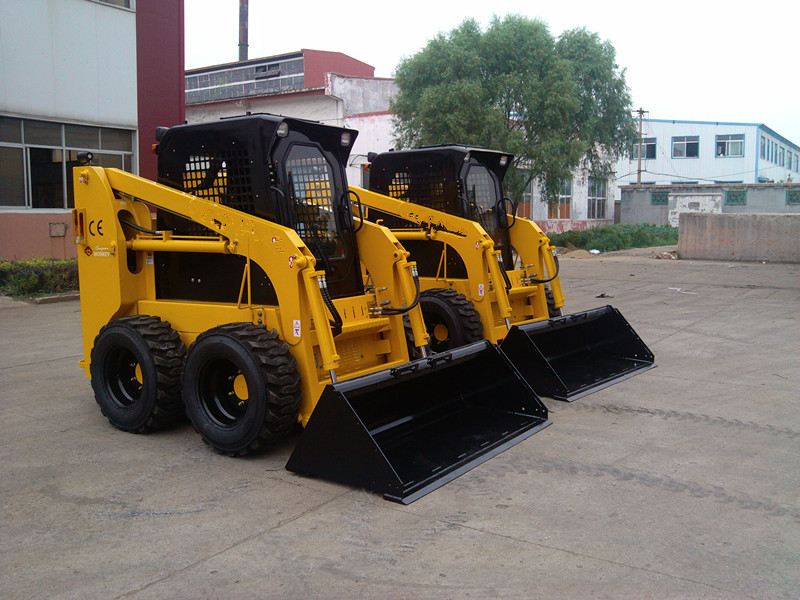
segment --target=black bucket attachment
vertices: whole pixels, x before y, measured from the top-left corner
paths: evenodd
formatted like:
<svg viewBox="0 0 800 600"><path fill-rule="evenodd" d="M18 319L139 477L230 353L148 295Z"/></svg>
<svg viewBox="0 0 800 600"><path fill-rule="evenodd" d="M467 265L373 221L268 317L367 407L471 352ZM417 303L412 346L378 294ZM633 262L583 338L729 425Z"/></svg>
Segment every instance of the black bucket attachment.
<svg viewBox="0 0 800 600"><path fill-rule="evenodd" d="M383 494L386 499L408 504L450 481L549 425L547 409L499 349L489 342L483 341L408 363L403 366L329 385L325 389L285 468L296 473L352 485Z"/></svg>
<svg viewBox="0 0 800 600"><path fill-rule="evenodd" d="M630 377L655 366L653 354L617 309L607 306L520 326L513 326L501 344L501 348L537 394L559 400L572 401Z"/></svg>

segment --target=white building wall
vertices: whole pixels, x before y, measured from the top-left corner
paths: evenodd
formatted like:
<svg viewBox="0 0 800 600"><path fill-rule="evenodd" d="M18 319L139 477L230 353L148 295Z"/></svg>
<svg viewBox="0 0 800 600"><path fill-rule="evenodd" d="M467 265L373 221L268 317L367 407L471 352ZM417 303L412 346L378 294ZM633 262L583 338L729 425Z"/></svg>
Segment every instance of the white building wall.
<svg viewBox="0 0 800 600"><path fill-rule="evenodd" d="M367 162L367 155L371 152L385 152L395 147L392 132L392 116L389 112L351 116L346 118L345 126L360 131L351 153L347 172L349 184L365 188L364 166Z"/></svg>
<svg viewBox="0 0 800 600"><path fill-rule="evenodd" d="M761 153L761 139L757 140L756 150L758 154L758 175L761 182L769 182L800 181L800 149L780 136L775 135L765 127L759 130L760 138L764 138L765 150L763 157Z"/></svg>
<svg viewBox="0 0 800 600"><path fill-rule="evenodd" d="M572 195L570 199L570 209L568 218L549 218L548 204L542 200L542 195L540 187L534 183L532 194L526 198L528 205L520 208L518 212L537 222L546 233L558 233L569 230L577 230L614 223L614 201L616 190L615 182L613 177L609 177L606 183L605 219L589 219L589 173L585 169L579 168L574 171L572 177Z"/></svg>
<svg viewBox="0 0 800 600"><path fill-rule="evenodd" d="M641 183L664 185L696 182L701 183L728 182L757 183L760 178L783 182L791 175L796 181L800 172L800 149L787 140L770 134L758 124L748 123L722 123L644 119L642 126L642 138L656 138L656 157L652 159L643 159L641 165L642 170ZM716 149L717 135L738 134L744 135L744 157L717 156ZM699 155L695 158L672 158L673 138L682 136L699 136ZM638 160L628 157L619 160L616 167L617 188L637 183ZM784 156L791 152L793 159L791 168L778 165L777 161L766 161L759 156L762 135L777 149L784 148ZM794 170L794 156L798 157L797 171ZM617 200L621 194L617 191Z"/></svg>
<svg viewBox="0 0 800 600"><path fill-rule="evenodd" d="M117 126L135 129L137 125L137 88L135 12L86 0L0 0L0 82L0 112L9 115L88 124Z"/></svg>
<svg viewBox="0 0 800 600"><path fill-rule="evenodd" d="M383 112L389 111L389 100L396 92L396 86L393 79L364 78L344 76L329 72L326 76L326 94L342 99L344 102L345 116Z"/></svg>
<svg viewBox="0 0 800 600"><path fill-rule="evenodd" d="M318 94L286 94L220 103L186 106L186 118L189 123L206 122L234 116L242 116L248 112L255 113L267 113L296 118L318 121L333 125L341 125L343 118L339 116L339 101L335 98Z"/></svg>

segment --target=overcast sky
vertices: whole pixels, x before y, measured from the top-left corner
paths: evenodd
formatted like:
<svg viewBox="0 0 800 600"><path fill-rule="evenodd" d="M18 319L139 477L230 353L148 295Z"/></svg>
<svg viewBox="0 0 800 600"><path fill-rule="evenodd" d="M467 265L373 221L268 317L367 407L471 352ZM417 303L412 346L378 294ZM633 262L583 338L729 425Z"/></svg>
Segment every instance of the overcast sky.
<svg viewBox="0 0 800 600"><path fill-rule="evenodd" d="M508 5L495 1L403 0L396 2L362 2L249 0L249 58L254 58L296 51L304 48L342 52L374 66L377 77L391 77L400 60L419 51L436 33L449 31L471 16L485 28L493 16L516 13L545 20L554 36L574 27L585 27L616 46L618 65L624 69L635 107L647 110L650 118L665 119L763 123L800 146L800 2L767 0L759 2L710 2L706 0L661 2L593 1L528 2ZM185 0L185 44L187 69L236 61L238 57L238 0Z"/></svg>

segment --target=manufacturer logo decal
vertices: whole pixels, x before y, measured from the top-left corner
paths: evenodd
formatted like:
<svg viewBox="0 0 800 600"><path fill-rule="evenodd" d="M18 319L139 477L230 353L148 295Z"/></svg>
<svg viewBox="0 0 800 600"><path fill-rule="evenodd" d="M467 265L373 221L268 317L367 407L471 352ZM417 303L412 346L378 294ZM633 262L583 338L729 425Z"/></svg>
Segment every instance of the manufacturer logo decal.
<svg viewBox="0 0 800 600"><path fill-rule="evenodd" d="M84 250L84 253L88 256L92 256L93 252L92 248L91 247L87 245Z"/></svg>
<svg viewBox="0 0 800 600"><path fill-rule="evenodd" d="M89 224L89 232L91 236L103 236L102 227L103 221L102 219L97 221L92 220ZM92 230L95 229L96 233Z"/></svg>

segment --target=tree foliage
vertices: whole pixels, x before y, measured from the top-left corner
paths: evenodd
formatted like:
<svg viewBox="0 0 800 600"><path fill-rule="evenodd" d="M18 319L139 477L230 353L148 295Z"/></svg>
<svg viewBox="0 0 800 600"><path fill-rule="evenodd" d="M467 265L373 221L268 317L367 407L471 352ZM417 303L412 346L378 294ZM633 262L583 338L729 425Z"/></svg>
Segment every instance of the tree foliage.
<svg viewBox="0 0 800 600"><path fill-rule="evenodd" d="M608 173L612 161L635 143L636 131L631 112L631 101L623 73L618 70L613 46L583 28L566 31L556 40L543 21L510 14L505 18L494 17L485 33L474 19L467 19L448 34L440 33L418 53L401 61L394 76L398 91L392 102L397 143L404 147L446 143L457 143L501 150L515 154L515 169L510 169L506 179L506 189L518 201L531 179L540 181L548 199L554 198L560 182L582 163L594 173Z"/></svg>

